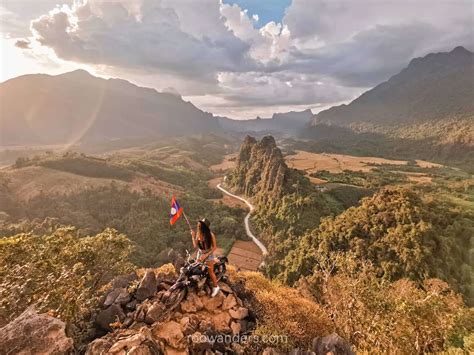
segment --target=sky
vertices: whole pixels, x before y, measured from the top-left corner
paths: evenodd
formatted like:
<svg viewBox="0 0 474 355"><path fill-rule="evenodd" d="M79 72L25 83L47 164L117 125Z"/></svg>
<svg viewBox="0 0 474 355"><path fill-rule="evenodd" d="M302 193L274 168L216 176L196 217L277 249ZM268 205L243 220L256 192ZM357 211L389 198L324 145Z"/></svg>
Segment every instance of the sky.
<svg viewBox="0 0 474 355"><path fill-rule="evenodd" d="M270 116L275 112L310 109L316 112L333 105L348 102L368 89L389 78L407 65L411 59L433 52L448 51L459 45L474 50L474 0L0 0L0 42L1 54L0 81L31 73L57 74L81 68L97 76L123 78L141 86L152 87L160 91L175 92L205 111L238 119Z"/></svg>

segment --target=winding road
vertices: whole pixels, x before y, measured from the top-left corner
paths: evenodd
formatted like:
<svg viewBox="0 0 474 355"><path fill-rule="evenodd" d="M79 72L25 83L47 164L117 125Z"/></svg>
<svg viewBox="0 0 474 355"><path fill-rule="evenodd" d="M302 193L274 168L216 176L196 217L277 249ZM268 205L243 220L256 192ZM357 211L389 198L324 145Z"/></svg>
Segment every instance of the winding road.
<svg viewBox="0 0 474 355"><path fill-rule="evenodd" d="M247 236L256 244L261 251L263 256L265 257L268 253L268 251L264 244L251 232L249 224L250 215L254 210L254 206L247 200L241 197L231 193L222 187L220 183L216 187L224 193L234 198L244 202L249 208L249 212L246 216L244 220L244 223ZM260 266L261 266L265 265L264 264L263 260Z"/></svg>

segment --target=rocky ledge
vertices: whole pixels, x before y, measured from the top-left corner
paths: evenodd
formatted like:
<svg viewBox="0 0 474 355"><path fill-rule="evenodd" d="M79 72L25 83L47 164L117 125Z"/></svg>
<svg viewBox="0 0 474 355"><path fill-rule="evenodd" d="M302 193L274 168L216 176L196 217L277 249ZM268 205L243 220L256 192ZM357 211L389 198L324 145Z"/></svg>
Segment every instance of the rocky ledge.
<svg viewBox="0 0 474 355"><path fill-rule="evenodd" d="M210 298L207 290L189 290L184 300L172 310L167 309L162 300L174 279L172 274L156 273L149 269L144 275L137 287L133 289L134 277L130 275L119 280L104 298L103 305L104 309L97 316L96 323L104 329L114 330L89 344L86 354L168 354L211 353L233 353L242 351L235 337L250 333L255 327L255 318L238 295L234 291L230 283L219 282L221 290L216 297ZM123 284L128 280L130 285Z"/></svg>

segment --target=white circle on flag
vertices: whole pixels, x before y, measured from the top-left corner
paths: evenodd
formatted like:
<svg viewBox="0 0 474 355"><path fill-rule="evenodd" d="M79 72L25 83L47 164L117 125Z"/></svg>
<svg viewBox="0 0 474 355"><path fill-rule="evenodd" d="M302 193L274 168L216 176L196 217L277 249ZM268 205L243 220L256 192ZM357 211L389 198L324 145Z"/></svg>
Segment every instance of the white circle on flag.
<svg viewBox="0 0 474 355"><path fill-rule="evenodd" d="M173 206L171 209L171 215L175 215L177 212L177 211Z"/></svg>

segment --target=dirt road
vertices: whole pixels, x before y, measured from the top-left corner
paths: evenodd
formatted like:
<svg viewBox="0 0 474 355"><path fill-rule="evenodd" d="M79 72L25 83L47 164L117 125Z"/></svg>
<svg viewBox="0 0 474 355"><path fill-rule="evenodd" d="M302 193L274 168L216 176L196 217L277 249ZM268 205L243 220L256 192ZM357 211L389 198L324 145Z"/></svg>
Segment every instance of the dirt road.
<svg viewBox="0 0 474 355"><path fill-rule="evenodd" d="M221 184L217 184L217 188L227 195L232 197L245 203L249 208L249 212L246 216L244 220L245 229L247 235L258 248L261 254L261 259L268 254L268 251L264 244L254 235L250 229L249 221L251 213L254 211L254 206L247 200L241 197L231 193L222 187ZM262 260L259 264L255 265L255 261L260 258L258 258L258 253L255 253L255 250L246 250L242 247L244 242L240 241L241 242L237 244L231 250L229 254L229 258L231 262L234 254L236 260L245 261L245 259L252 259L247 262L249 267L241 266L246 269L258 269L258 266L263 266L264 262Z"/></svg>

